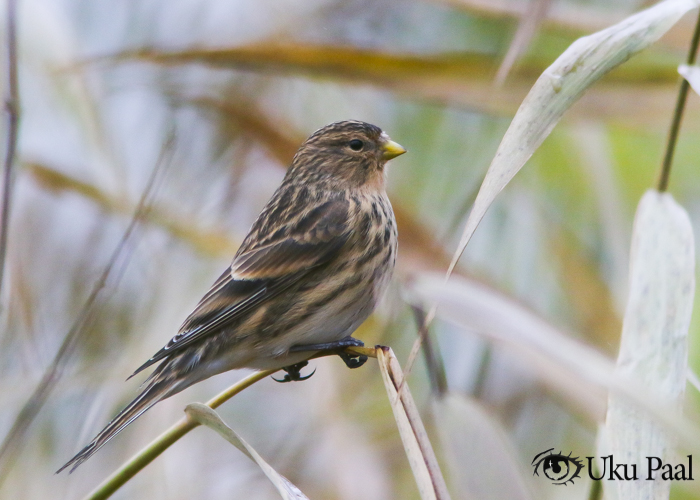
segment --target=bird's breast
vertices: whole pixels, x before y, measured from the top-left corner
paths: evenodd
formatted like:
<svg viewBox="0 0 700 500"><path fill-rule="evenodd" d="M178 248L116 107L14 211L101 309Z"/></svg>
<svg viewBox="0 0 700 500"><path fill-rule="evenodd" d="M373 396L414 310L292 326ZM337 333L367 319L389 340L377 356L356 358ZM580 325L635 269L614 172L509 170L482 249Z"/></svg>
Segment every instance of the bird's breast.
<svg viewBox="0 0 700 500"><path fill-rule="evenodd" d="M351 209L353 223L353 244L348 250L347 258L349 266L357 277L361 276L368 288L372 290L375 301L379 300L383 294L390 279L395 265L397 250L397 230L395 217L389 200L384 192L357 195L353 197Z"/></svg>

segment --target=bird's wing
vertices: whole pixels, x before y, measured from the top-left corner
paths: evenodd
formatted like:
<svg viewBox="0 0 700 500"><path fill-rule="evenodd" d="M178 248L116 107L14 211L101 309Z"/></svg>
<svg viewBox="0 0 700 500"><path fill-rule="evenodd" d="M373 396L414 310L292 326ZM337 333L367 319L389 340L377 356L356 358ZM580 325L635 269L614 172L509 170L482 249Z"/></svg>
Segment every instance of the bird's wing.
<svg viewBox="0 0 700 500"><path fill-rule="evenodd" d="M287 226L264 245L255 246L236 256L230 268L221 275L181 326L180 332L150 359L136 370L132 376L172 354L235 321L255 307L271 299L296 283L310 272L332 260L347 241L350 234L348 230L349 204L344 200L335 200L319 205L292 224Z"/></svg>

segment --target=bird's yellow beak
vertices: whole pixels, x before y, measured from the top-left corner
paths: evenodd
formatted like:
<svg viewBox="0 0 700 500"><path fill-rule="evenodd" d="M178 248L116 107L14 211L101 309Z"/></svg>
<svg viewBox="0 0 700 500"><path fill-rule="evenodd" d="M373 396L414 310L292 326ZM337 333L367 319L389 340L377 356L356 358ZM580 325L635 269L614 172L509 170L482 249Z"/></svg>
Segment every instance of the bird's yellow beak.
<svg viewBox="0 0 700 500"><path fill-rule="evenodd" d="M393 141L386 135L383 137L382 146L383 152L382 157L385 161L389 160L403 154L407 152L401 145Z"/></svg>

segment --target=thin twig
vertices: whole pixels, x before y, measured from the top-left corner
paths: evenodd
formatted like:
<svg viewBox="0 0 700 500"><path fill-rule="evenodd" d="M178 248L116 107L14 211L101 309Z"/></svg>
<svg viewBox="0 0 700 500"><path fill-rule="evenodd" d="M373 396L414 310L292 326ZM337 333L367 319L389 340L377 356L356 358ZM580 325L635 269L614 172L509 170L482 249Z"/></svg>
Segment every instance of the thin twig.
<svg viewBox="0 0 700 500"><path fill-rule="evenodd" d="M187 416L181 419L126 462L83 499L85 500L105 500L109 497L168 448L200 424ZM279 370L273 369L256 372L246 377L207 402L206 405L213 409L217 408L237 394L259 381L277 372ZM376 348L349 347L344 350L350 354L357 354L377 358ZM311 358L325 357L333 353L321 353Z"/></svg>
<svg viewBox="0 0 700 500"><path fill-rule="evenodd" d="M658 191L663 192L667 190L676 145L686 103L689 89L689 83L686 78L682 78L672 121L668 137L666 149L657 187ZM689 66L695 63L700 42L700 11L699 13L695 28L688 55L687 62Z"/></svg>
<svg viewBox="0 0 700 500"><path fill-rule="evenodd" d="M17 46L16 15L16 0L7 0L7 12L6 16L7 30L7 55L8 95L5 101L5 107L8 117L8 130L5 159L3 170L3 181L0 220L0 292L4 279L4 274L7 246L13 175L13 170L17 147L19 120L19 96L18 79Z"/></svg>
<svg viewBox="0 0 700 500"><path fill-rule="evenodd" d="M148 211L148 202L159 173L171 160L175 136L172 131L163 146L157 162L144 189L129 225L122 236L98 280L94 284L91 292L71 328L65 336L52 362L46 370L41 380L18 414L11 428L0 447L0 486L16 461L12 460L15 451L24 440L24 436L29 427L47 400L49 395L63 374L63 369L72 352L86 330L85 328L92 316L101 291L104 289L115 266L123 255L126 246L138 224Z"/></svg>

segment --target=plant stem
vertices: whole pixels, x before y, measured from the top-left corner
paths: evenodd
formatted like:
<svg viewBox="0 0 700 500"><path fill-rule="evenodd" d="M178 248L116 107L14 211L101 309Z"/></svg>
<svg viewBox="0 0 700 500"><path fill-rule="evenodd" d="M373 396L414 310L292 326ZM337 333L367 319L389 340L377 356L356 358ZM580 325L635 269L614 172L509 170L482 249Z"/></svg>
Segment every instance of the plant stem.
<svg viewBox="0 0 700 500"><path fill-rule="evenodd" d="M689 82L684 78L682 78L675 109L667 142L667 146L657 187L658 191L663 192L667 190L673 158L683 115L687 99L689 88ZM692 65L695 63L700 42L700 12L699 12L687 59L687 64Z"/></svg>
<svg viewBox="0 0 700 500"><path fill-rule="evenodd" d="M130 459L85 497L84 500L103 500L109 497L168 448L200 424L187 416L185 416ZM218 407L243 390L278 371L276 369L255 372L241 380L207 402L206 405L213 409ZM344 350L350 354L358 354L376 358L376 348L349 347ZM328 352L318 354L310 359L334 354Z"/></svg>
<svg viewBox="0 0 700 500"><path fill-rule="evenodd" d="M11 469L17 462L14 457L22 444L29 428L63 375L63 370L72 353L86 331L86 327L92 319L96 305L100 300L102 291L107 287L108 279L115 274L114 269L121 258L128 262L127 247L139 223L149 209L149 200L160 172L170 161L175 140L174 131L169 136L153 169L128 226L114 250L101 274L93 286L91 292L70 329L64 337L60 346L51 363L46 369L40 381L20 410L7 434L0 444L0 486L4 482Z"/></svg>
<svg viewBox="0 0 700 500"><path fill-rule="evenodd" d="M16 0L8 0L6 13L7 33L7 73L8 95L5 101L5 107L8 117L8 130L5 159L2 176L3 180L1 209L0 216L0 289L1 291L4 277L9 221L9 211L11 203L13 172L17 146L19 121L19 99L18 76L17 48L16 9Z"/></svg>
<svg viewBox="0 0 700 500"><path fill-rule="evenodd" d="M588 500L601 500L603 492L602 481L598 480L597 481L593 480L591 485L589 493ZM600 475L599 474L596 467L594 467L596 476Z"/></svg>
<svg viewBox="0 0 700 500"><path fill-rule="evenodd" d="M185 416L139 452L106 479L85 498L85 500L103 500L108 498L130 479L134 476L174 443L200 424L190 418ZM241 391L262 379L276 372L278 370L266 370L253 373L227 389L208 402L207 407L216 408Z"/></svg>
<svg viewBox="0 0 700 500"><path fill-rule="evenodd" d="M442 396L448 391L448 386L444 363L438 349L434 348L430 335L427 332L423 337L423 352L425 357L425 361L431 384L431 388L437 395ZM422 308L415 306L411 306L419 332L425 323L425 312Z"/></svg>

